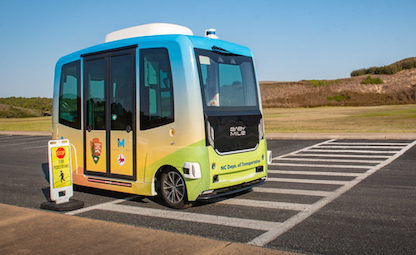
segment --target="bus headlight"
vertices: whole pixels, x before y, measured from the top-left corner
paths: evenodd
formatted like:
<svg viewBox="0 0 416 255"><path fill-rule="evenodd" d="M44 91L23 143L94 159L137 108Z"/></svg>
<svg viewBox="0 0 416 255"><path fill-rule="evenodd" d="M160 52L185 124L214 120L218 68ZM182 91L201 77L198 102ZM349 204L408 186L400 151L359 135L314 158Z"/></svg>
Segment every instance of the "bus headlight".
<svg viewBox="0 0 416 255"><path fill-rule="evenodd" d="M258 126L259 140L262 140L263 139L264 131L263 123L263 119L261 118Z"/></svg>
<svg viewBox="0 0 416 255"><path fill-rule="evenodd" d="M199 163L195 163L185 162L183 166L183 169L184 177L190 179L200 179L202 175L201 176L201 171Z"/></svg>

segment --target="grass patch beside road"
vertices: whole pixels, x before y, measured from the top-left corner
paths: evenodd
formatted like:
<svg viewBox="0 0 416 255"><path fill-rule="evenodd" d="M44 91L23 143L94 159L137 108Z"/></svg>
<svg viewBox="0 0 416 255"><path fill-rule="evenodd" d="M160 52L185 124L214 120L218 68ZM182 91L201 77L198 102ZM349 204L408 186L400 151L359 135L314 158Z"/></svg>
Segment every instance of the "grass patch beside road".
<svg viewBox="0 0 416 255"><path fill-rule="evenodd" d="M52 117L35 117L33 118L0 118L0 130L3 131L51 131L52 129Z"/></svg>
<svg viewBox="0 0 416 255"><path fill-rule="evenodd" d="M354 107L328 107L306 108L280 108L264 109L264 113L266 132L291 133L335 133L374 132L378 133L409 132L416 132L416 105L406 105L390 106ZM5 131L51 131L51 117L39 117L35 118L0 118L0 130Z"/></svg>
<svg viewBox="0 0 416 255"><path fill-rule="evenodd" d="M355 107L328 107L306 108L282 108L264 109L266 132L275 132L282 133L286 132L313 133L329 133L368 132L384 132L388 133L399 132L416 132L416 105L406 105L392 106Z"/></svg>

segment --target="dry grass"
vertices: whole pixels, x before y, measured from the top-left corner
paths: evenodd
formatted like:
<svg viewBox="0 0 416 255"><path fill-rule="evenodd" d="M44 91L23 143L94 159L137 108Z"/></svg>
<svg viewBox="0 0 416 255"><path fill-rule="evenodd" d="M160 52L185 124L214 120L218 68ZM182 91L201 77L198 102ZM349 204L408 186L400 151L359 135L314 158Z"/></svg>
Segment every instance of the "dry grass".
<svg viewBox="0 0 416 255"><path fill-rule="evenodd" d="M280 108L264 109L264 113L266 132L297 132L301 133L314 132L412 132L416 132L416 105L400 105L398 106L380 106L358 107L328 107L306 108ZM0 130L13 131L51 131L51 117L40 117L36 118L0 118Z"/></svg>
<svg viewBox="0 0 416 255"><path fill-rule="evenodd" d="M34 118L0 118L0 130L3 131L51 131L52 127L52 117L36 117Z"/></svg>
<svg viewBox="0 0 416 255"><path fill-rule="evenodd" d="M282 108L264 109L266 132L298 132L302 133L313 132L416 132L416 105L401 105L399 106L381 106L359 107L329 107L307 108Z"/></svg>
<svg viewBox="0 0 416 255"><path fill-rule="evenodd" d="M288 82L260 82L263 107L268 108L283 108L306 107L331 106L364 106L387 105L416 104L416 68L401 71L393 75L374 75L374 78L380 78L384 82L381 84L361 84L367 76L359 76L350 78L335 80L308 81Z"/></svg>

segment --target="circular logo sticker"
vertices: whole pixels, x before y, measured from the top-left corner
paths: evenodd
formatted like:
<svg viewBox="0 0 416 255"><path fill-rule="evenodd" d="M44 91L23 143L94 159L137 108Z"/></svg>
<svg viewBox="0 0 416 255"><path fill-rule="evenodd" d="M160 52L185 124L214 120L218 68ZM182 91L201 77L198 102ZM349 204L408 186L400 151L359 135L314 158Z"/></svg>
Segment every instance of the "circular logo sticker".
<svg viewBox="0 0 416 255"><path fill-rule="evenodd" d="M119 165L122 166L125 164L125 156L123 154L119 154L117 160Z"/></svg>

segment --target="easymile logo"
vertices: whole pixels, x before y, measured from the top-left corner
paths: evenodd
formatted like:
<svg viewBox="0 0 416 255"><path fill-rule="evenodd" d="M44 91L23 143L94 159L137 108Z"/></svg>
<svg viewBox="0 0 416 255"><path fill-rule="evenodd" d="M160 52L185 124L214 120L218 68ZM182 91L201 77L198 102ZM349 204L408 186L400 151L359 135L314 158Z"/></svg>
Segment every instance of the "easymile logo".
<svg viewBox="0 0 416 255"><path fill-rule="evenodd" d="M236 137L245 136L246 134L246 130L245 132L246 126L233 126L231 127L230 128L230 136L238 136Z"/></svg>

